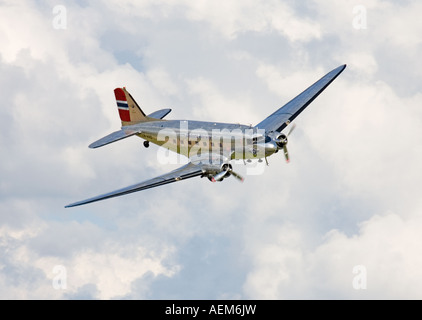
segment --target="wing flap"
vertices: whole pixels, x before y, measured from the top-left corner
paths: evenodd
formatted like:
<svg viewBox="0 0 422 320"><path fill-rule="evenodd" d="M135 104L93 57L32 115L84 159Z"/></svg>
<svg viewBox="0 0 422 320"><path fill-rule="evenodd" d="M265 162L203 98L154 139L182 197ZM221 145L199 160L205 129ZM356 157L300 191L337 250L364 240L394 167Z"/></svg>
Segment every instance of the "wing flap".
<svg viewBox="0 0 422 320"><path fill-rule="evenodd" d="M266 132L276 131L280 132L304 110L318 95L328 87L346 67L345 64L334 69L293 99L255 126L257 128L266 130Z"/></svg>
<svg viewBox="0 0 422 320"><path fill-rule="evenodd" d="M124 195L143 190L186 179L202 175L203 173L201 166L196 165L192 163L188 163L188 164L175 170L168 173L152 179L139 183L117 190L104 194L70 204L64 207L66 208L78 206L94 202L111 198Z"/></svg>

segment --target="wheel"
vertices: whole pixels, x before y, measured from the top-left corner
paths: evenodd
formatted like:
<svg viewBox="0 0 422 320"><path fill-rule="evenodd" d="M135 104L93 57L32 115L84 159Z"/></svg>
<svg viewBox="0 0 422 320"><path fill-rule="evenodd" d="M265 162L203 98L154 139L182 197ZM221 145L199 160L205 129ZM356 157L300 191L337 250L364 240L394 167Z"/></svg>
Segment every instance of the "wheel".
<svg viewBox="0 0 422 320"><path fill-rule="evenodd" d="M149 146L149 141L144 141L143 144L145 148L148 148Z"/></svg>

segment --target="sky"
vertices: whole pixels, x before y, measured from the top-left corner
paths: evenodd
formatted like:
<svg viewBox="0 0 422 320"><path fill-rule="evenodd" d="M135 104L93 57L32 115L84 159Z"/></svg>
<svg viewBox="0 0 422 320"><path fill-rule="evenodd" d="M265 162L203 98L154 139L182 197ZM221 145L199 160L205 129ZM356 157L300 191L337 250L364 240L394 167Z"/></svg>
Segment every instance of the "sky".
<svg viewBox="0 0 422 320"><path fill-rule="evenodd" d="M422 275L422 169L422 89L421 1L356 1L217 1L155 0L61 1L0 0L0 153L0 299L421 299ZM229 122L255 125L335 67L347 63L345 71L295 120L296 129L289 139L290 164L286 164L281 153L271 156L266 170L254 175L243 164L235 164L235 170L245 175L245 183L230 178L215 184L197 178L75 208L64 209L65 205L163 174L179 166L157 163L158 147L143 148L142 139L134 137L94 150L87 148L90 143L121 128L113 92L114 88L125 86L147 114L162 108L173 108L167 118Z"/></svg>

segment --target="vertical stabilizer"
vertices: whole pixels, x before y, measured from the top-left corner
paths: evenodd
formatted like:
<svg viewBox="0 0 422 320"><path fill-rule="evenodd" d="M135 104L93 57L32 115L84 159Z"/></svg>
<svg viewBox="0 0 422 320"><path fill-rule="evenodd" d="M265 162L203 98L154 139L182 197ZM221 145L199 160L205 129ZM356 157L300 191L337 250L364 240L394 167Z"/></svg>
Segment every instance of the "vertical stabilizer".
<svg viewBox="0 0 422 320"><path fill-rule="evenodd" d="M145 115L145 114L130 94L124 87L122 88L116 88L114 91L118 110L121 121L123 126L135 124L141 122L149 121L153 120Z"/></svg>

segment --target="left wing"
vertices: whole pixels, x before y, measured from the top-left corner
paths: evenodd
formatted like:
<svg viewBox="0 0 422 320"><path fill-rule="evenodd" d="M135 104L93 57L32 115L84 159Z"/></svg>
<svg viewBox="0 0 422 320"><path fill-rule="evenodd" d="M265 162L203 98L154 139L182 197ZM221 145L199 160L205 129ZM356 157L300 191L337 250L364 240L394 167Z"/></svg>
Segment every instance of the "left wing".
<svg viewBox="0 0 422 320"><path fill-rule="evenodd" d="M89 148L97 148L129 137L141 132L140 130L136 131L137 130L131 130L124 127L124 129L119 130L108 135L94 142L89 145Z"/></svg>
<svg viewBox="0 0 422 320"><path fill-rule="evenodd" d="M326 87L332 83L336 78L346 67L346 65L342 65L331 71L304 91L282 107L277 110L272 114L255 126L256 128L263 129L268 133L276 131L280 132L304 110Z"/></svg>
<svg viewBox="0 0 422 320"><path fill-rule="evenodd" d="M128 194L139 191L155 187L174 182L202 175L203 173L202 166L190 162L188 164L168 173L152 179L124 188L81 201L70 204L64 207L66 208L78 206L110 198Z"/></svg>

